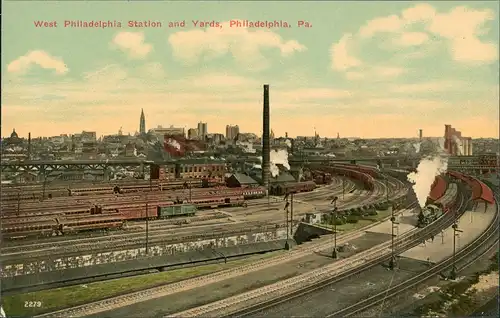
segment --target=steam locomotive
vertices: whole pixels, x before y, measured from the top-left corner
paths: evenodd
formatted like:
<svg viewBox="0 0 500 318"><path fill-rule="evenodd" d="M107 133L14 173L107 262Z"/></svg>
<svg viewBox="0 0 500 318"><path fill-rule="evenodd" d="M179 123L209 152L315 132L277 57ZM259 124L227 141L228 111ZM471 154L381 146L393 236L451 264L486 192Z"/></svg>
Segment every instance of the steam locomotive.
<svg viewBox="0 0 500 318"><path fill-rule="evenodd" d="M439 207L435 205L431 204L429 204L422 208L418 216L418 218L417 227L421 228L425 227L430 224L437 220L437 219L443 215L443 210Z"/></svg>

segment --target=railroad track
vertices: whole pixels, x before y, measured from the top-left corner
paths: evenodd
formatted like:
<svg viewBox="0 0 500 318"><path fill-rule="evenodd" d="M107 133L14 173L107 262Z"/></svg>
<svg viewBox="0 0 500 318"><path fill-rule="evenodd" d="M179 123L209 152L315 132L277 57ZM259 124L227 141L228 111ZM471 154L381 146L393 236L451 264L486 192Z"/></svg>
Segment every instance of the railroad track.
<svg viewBox="0 0 500 318"><path fill-rule="evenodd" d="M102 244L111 245L115 248L121 248L141 245L145 243L145 237L143 232L137 232L133 233L115 234L114 235L89 238L76 239L60 241L53 241L33 244L21 245L1 249L3 255L12 254L28 254L32 257L31 250L35 250L39 251L45 249L48 251L52 251L56 250L60 253L68 253L77 250L97 250L102 249L106 246L101 246L95 245L103 241ZM166 229L162 228L150 228L149 243L162 243L166 241L162 237L170 236L179 232L179 230L187 230L191 227L178 227ZM383 188L379 187L368 196L360 198L356 198L352 201L338 204L339 209L354 205L362 205L373 201L373 197L380 197L383 193ZM261 229L255 225L265 226L264 230L277 225L273 222L262 222L254 221L252 222L245 222L245 225L241 225L247 230L253 227L256 231ZM239 227L236 224L226 224L221 226L229 228ZM228 230L216 232L219 235L226 234ZM215 228L217 226L212 224L205 227ZM297 213L297 217L306 213ZM278 220L281 221L281 213Z"/></svg>
<svg viewBox="0 0 500 318"><path fill-rule="evenodd" d="M487 252L498 243L499 235L499 207L497 203L496 211L494 219L485 232L464 248L455 253L455 258L452 256L433 266L424 272L417 275L406 281L392 287L387 290L360 301L353 305L331 314L325 317L348 317L369 309L374 306L396 295L421 284L451 267L456 263L466 260L468 262L461 268L464 268L475 262L477 258L476 251L482 249L482 254ZM497 202L499 202L500 198L497 196ZM471 261L470 256L475 256Z"/></svg>
<svg viewBox="0 0 500 318"><path fill-rule="evenodd" d="M116 239L111 236L98 239L94 242L76 243L69 245L72 242L63 241L58 244L50 243L44 243L43 248L39 245L34 245L32 250L26 250L20 247L14 248L10 248L6 251L2 248L2 259L3 263L12 258L16 259L23 258L23 254L30 258L39 257L44 257L50 252L52 256L61 255L77 252L81 253L85 251L90 253L107 249L107 251L123 249L145 246L146 239L143 232L139 237L129 237L121 239ZM223 224L210 224L205 226L209 229L202 232L195 234L190 233L194 228L186 228L156 229L156 231L149 234L148 241L150 245L171 243L195 240L199 238L221 237L246 233L250 231L257 232L261 231L263 232L276 230L276 224L261 224L257 221L238 224L239 223ZM208 230L210 230L209 234L203 234ZM200 225L197 230L201 232ZM179 233L181 229L184 233Z"/></svg>
<svg viewBox="0 0 500 318"><path fill-rule="evenodd" d="M251 314L306 294L333 282L379 264L391 257L390 242L386 242L346 259L304 274L236 296L168 316L169 317L189 317L208 316L239 317ZM394 242L398 253L420 244L422 240L438 233L443 229L451 225L456 219L455 215L446 215L423 229L414 229L404 234ZM461 195L460 202L461 214L465 206L465 198ZM239 305L241 308L233 308Z"/></svg>
<svg viewBox="0 0 500 318"><path fill-rule="evenodd" d="M241 276L246 274L288 262L328 248L331 248L334 244L329 236L316 243L310 243L299 246L285 254L262 260L249 264L229 269L211 274L189 279L179 282L121 296L114 297L100 301L37 316L35 317L81 317L96 314L149 300L166 296L191 289L208 285L215 282ZM383 222L388 218L350 233L340 234L336 240L339 245L364 235L366 230Z"/></svg>

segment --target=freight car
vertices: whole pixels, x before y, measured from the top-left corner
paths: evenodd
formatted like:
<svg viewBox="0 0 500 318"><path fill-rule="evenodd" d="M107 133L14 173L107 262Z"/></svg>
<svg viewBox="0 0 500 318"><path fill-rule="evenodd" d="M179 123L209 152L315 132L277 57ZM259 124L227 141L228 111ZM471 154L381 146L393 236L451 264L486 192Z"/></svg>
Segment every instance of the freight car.
<svg viewBox="0 0 500 318"><path fill-rule="evenodd" d="M196 214L197 208L195 205L189 204L180 204L182 205L164 206L157 206L157 216L159 219L163 219L182 216L193 216Z"/></svg>
<svg viewBox="0 0 500 318"><path fill-rule="evenodd" d="M316 184L329 184L332 182L332 178L331 174L326 172L320 171L312 171L312 175L313 179Z"/></svg>
<svg viewBox="0 0 500 318"><path fill-rule="evenodd" d="M330 173L346 177L361 182L365 189L372 191L374 187L374 179L371 175L352 169L339 166L320 166L319 169L320 170Z"/></svg>
<svg viewBox="0 0 500 318"><path fill-rule="evenodd" d="M374 167L365 166L353 164L335 164L335 166L352 170L358 171L365 174L369 175L374 178L381 178L382 176L378 169Z"/></svg>
<svg viewBox="0 0 500 318"><path fill-rule="evenodd" d="M6 220L2 220L1 229L1 234L3 239L17 239L29 237L37 237L54 236L58 234L59 226L57 222L54 218L47 218L49 219L29 220L23 220L20 222L6 222Z"/></svg>
<svg viewBox="0 0 500 318"><path fill-rule="evenodd" d="M26 219L21 222L8 221L2 220L1 229L2 239L40 238L43 237L61 235L70 235L79 232L99 230L121 229L123 225L123 220L120 214L109 214L107 215L88 215L73 217L58 216L55 218Z"/></svg>
<svg viewBox="0 0 500 318"><path fill-rule="evenodd" d="M289 193L309 192L314 190L316 187L316 183L311 181L307 181L303 182L298 182L281 184L273 185L270 190L271 194L274 195L280 196Z"/></svg>

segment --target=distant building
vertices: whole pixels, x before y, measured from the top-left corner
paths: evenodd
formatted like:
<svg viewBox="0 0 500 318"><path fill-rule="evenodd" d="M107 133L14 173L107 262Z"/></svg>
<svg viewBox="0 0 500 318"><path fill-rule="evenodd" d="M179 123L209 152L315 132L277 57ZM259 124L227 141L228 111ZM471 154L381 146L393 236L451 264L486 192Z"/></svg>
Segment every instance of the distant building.
<svg viewBox="0 0 500 318"><path fill-rule="evenodd" d="M183 128L179 128L171 126L168 128L163 128L162 126L158 126L158 127L151 130L154 134L158 136L160 140L163 140L165 135L176 136L180 136L185 137L185 129Z"/></svg>
<svg viewBox="0 0 500 318"><path fill-rule="evenodd" d="M207 124L208 123L199 122L197 128L198 132L198 136L201 140L205 140L206 137L208 133Z"/></svg>
<svg viewBox="0 0 500 318"><path fill-rule="evenodd" d="M237 125L233 126L231 125L227 125L226 128L226 139L230 140L234 140L238 135L239 133L239 126Z"/></svg>
<svg viewBox="0 0 500 318"><path fill-rule="evenodd" d="M145 116L143 110L144 109L141 109L140 122L139 132L140 134L144 134L146 133Z"/></svg>
<svg viewBox="0 0 500 318"><path fill-rule="evenodd" d="M97 140L96 136L96 132L94 131L83 131L80 136L81 143L82 142L94 142Z"/></svg>
<svg viewBox="0 0 500 318"><path fill-rule="evenodd" d="M198 139L199 135L198 129L196 128L192 128L188 130L188 139Z"/></svg>

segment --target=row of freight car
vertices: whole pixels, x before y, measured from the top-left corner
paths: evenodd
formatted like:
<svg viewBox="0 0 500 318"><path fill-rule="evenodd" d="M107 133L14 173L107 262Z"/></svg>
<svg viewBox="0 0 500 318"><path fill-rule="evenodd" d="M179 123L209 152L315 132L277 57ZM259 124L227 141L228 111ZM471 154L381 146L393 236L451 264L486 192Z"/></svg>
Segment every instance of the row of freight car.
<svg viewBox="0 0 500 318"><path fill-rule="evenodd" d="M1 218L8 217L20 217L34 215L49 215L58 212L63 212L66 214L77 214L88 213L92 206L98 205L106 210L112 210L129 206L143 205L147 202L158 202L163 201L178 202L191 201L200 203L225 196L241 196L247 199L255 199L264 197L267 193L263 187L252 187L250 188L231 188L205 189L202 191L188 190L173 192L148 193L147 196L143 195L118 196L114 195L99 197L99 200L72 199L68 198L59 202L57 201L47 201L32 203L24 203L18 205L16 202L2 204L3 213Z"/></svg>
<svg viewBox="0 0 500 318"><path fill-rule="evenodd" d="M71 215L58 215L54 217L34 217L26 219L12 219L2 220L1 229L1 234L3 239L14 239L75 234L81 232L100 230L111 230L122 229L125 222L134 220L145 219L154 220L182 216L194 216L198 208L208 207L245 206L245 200L241 197L226 197L216 201L214 200L200 204L171 204L160 202L160 204L152 204L146 207L129 208L119 209L109 213L101 214Z"/></svg>
<svg viewBox="0 0 500 318"><path fill-rule="evenodd" d="M67 198L64 200L50 200L39 202L25 202L18 204L20 202L7 202L2 204L3 213L2 217L23 217L31 215L49 215L61 211L67 214L77 214L88 213L92 206L98 205L108 211L128 206L144 205L146 202L165 201L177 202L175 203L190 201L199 203L224 196L242 196L246 199L254 199L263 198L266 194L266 190L264 187L230 188L222 188L200 189L187 189L180 191L146 193L147 195L141 194L129 195L125 196L113 195L102 196L87 200L86 198ZM291 192L302 192L315 190L316 184L313 182L299 182L297 183L278 184L270 186L270 193L273 195L281 195Z"/></svg>
<svg viewBox="0 0 500 318"><path fill-rule="evenodd" d="M374 187L374 176L371 175L376 175L379 177L376 172L366 168L355 169L356 165L335 165L331 166L313 165L311 168L331 174L343 176L351 179L356 180L362 183L365 189L372 191Z"/></svg>
<svg viewBox="0 0 500 318"><path fill-rule="evenodd" d="M208 188L220 186L225 186L224 182L218 179L194 179L186 180L181 180L161 181L155 180L129 183L103 182L99 184L82 185L77 187L70 188L64 187L56 187L44 185L30 186L6 186L3 188L2 201L38 200L47 198L51 199L61 197L82 196L106 194L121 193L119 194L148 191L164 191L188 188Z"/></svg>

